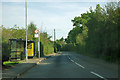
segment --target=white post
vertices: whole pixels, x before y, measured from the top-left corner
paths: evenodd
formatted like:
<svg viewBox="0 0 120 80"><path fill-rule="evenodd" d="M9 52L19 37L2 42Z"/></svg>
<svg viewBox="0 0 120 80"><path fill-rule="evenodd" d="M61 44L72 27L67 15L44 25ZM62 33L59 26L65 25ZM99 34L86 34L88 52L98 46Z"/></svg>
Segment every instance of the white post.
<svg viewBox="0 0 120 80"><path fill-rule="evenodd" d="M54 53L56 53L55 46L55 38L56 40L55 35L55 28L54 30Z"/></svg>
<svg viewBox="0 0 120 80"><path fill-rule="evenodd" d="M38 57L40 58L40 30L38 30L38 37L39 35L38 40L38 53L39 53Z"/></svg>
<svg viewBox="0 0 120 80"><path fill-rule="evenodd" d="M26 21L25 19L26 31L26 61L28 59L27 52L27 0L26 1L26 5L25 8L26 6L25 10L26 14L25 17Z"/></svg>

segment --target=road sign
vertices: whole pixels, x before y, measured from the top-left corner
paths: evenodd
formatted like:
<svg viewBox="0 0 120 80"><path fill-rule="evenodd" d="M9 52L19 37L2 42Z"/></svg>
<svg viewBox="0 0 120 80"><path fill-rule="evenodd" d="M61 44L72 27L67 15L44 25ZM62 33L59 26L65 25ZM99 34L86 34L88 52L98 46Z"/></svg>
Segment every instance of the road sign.
<svg viewBox="0 0 120 80"><path fill-rule="evenodd" d="M34 37L37 37L35 38L39 37L38 34L34 34Z"/></svg>
<svg viewBox="0 0 120 80"><path fill-rule="evenodd" d="M37 34L38 34L38 30L35 30L34 33Z"/></svg>
<svg viewBox="0 0 120 80"><path fill-rule="evenodd" d="M34 37L38 38L36 37L39 37L38 32L38 30L34 30L34 34L35 32Z"/></svg>

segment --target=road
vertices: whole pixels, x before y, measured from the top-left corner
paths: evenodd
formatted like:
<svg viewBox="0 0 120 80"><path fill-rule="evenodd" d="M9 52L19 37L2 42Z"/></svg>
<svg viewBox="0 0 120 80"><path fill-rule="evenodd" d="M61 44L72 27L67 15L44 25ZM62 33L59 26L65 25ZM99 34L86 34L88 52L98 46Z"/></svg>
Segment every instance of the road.
<svg viewBox="0 0 120 80"><path fill-rule="evenodd" d="M21 76L21 78L98 78L102 79L107 80L107 78L117 78L118 76L118 68L117 64L109 63L106 62L98 59L91 58L86 56L81 56L83 55L76 54L72 52L63 52L61 53L51 57L50 58L43 61Z"/></svg>

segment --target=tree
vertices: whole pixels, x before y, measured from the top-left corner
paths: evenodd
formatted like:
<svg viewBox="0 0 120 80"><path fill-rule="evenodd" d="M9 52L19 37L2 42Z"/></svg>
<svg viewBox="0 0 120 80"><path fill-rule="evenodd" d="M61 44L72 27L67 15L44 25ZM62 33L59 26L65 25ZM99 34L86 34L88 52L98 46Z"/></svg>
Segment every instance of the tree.
<svg viewBox="0 0 120 80"><path fill-rule="evenodd" d="M69 45L69 47L72 46L74 50L75 51L83 54L90 55L97 57L101 57L106 60L110 61L114 61L114 62L118 59L117 55L118 56L120 57L120 54L118 52L119 50L118 45L120 44L118 35L120 34L118 30L119 30L120 22L120 8L118 7L118 3L114 2L113 3L109 3L102 8L99 4L96 5L96 9L94 11L90 6L90 10L85 13L81 14L81 18L80 16L76 17L72 20L74 28L68 33L68 37L65 40L67 44L65 45L71 44L73 45Z"/></svg>
<svg viewBox="0 0 120 80"><path fill-rule="evenodd" d="M29 22L31 23L28 25L28 38L31 38L29 36L31 36L33 40L35 40L34 35L34 30L38 29L37 28L36 26L33 22Z"/></svg>

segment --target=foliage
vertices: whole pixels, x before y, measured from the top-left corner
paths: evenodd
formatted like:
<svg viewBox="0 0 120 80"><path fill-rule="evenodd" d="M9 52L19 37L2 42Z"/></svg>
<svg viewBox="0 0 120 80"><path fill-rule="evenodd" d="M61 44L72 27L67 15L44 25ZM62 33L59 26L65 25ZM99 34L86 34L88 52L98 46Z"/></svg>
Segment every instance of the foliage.
<svg viewBox="0 0 120 80"><path fill-rule="evenodd" d="M40 34L41 38L40 36L41 46L41 52L43 55L46 55L54 52L53 43L50 39L51 36L47 36L49 35L45 32L41 33ZM43 54L43 53L44 53L45 54Z"/></svg>
<svg viewBox="0 0 120 80"><path fill-rule="evenodd" d="M85 13L81 14L81 18L80 16L76 17L72 20L71 21L73 22L73 26L75 26L69 33L67 38L65 39L66 43L75 45L74 46L74 50L78 52L79 53L87 55L93 55L93 56L106 59L106 60L115 62L119 60L120 54L118 52L119 50L118 45L120 45L119 39L118 35L120 34L118 31L120 27L120 22L119 24L120 18L120 8L118 7L118 3L112 3L114 2L110 3L109 3L103 8L98 4L97 3L96 8L94 11L90 6L90 10Z"/></svg>
<svg viewBox="0 0 120 80"><path fill-rule="evenodd" d="M0 26L2 27L2 61L4 61L9 60L10 54L10 43L9 39L17 39L21 38L25 39L25 29L21 28L21 30L18 26L17 28L17 24L16 26L15 24L13 28L5 28L4 26Z"/></svg>
<svg viewBox="0 0 120 80"><path fill-rule="evenodd" d="M2 27L2 61L6 61L9 60L10 54L10 43L9 39L26 39L26 35L25 37L26 33L26 30L24 28L20 28L16 25L13 26L15 27L9 28L5 28L4 26L0 26ZM48 34L43 32L44 33L39 34L42 36L40 36L41 46L41 54L44 55L48 54L49 53L53 53L53 44L51 40L50 39L51 36L48 36ZM37 28L36 25L32 22L28 25L27 35L27 39L30 40L36 41L35 42L35 55L38 56L37 53L38 55L38 38L34 38L34 30L38 29Z"/></svg>
<svg viewBox="0 0 120 80"><path fill-rule="evenodd" d="M65 45L64 38L63 37L60 39L56 40L56 45L55 46L57 49L57 51L61 51L62 50L64 45Z"/></svg>

